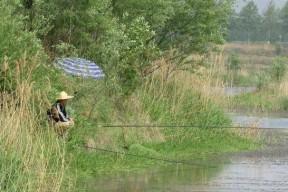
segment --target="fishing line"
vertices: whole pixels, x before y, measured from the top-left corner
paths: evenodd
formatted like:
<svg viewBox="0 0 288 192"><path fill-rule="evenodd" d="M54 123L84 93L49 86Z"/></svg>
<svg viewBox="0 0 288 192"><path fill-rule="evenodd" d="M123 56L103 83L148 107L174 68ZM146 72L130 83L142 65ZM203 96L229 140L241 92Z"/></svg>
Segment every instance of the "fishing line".
<svg viewBox="0 0 288 192"><path fill-rule="evenodd" d="M130 125L129 124L127 125L98 125L98 127L111 128L123 127L128 128L201 128L222 129L220 128L227 129L262 129L271 130L269 129L279 130L283 129L284 130L288 130L288 128L274 127L255 127L243 126L239 127L233 126L216 126L202 125L204 126L198 125L132 125L134 124Z"/></svg>
<svg viewBox="0 0 288 192"><path fill-rule="evenodd" d="M96 150L105 152L110 153L114 153L114 154L130 156L140 158L152 160L156 161L160 161L168 163L177 164L189 165L198 166L202 166L204 170L204 168L216 168L216 166L209 165L205 164L199 164L187 162L174 160L159 158L145 156L139 155L128 153L121 152L108 149L99 148L93 147L89 147L85 146L85 148L94 149Z"/></svg>

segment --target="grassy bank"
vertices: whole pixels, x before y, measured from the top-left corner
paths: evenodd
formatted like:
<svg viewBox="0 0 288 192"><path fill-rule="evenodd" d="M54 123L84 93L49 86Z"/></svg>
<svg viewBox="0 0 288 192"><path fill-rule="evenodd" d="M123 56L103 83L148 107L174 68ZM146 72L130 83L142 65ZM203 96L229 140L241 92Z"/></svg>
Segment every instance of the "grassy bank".
<svg viewBox="0 0 288 192"><path fill-rule="evenodd" d="M226 129L221 127L231 126L231 121L224 111L220 107L221 101L217 101L217 97L213 97L200 91L201 84L198 78L199 85L194 77L187 73L182 73L175 74L174 78L166 79L164 73L160 71L145 82L145 84L118 107L118 111L112 121L103 124L120 125L115 127L101 127L101 122L97 121L98 127L95 121L101 111L114 111L108 105L102 106L100 98L97 103L97 115L92 115L92 119L83 121L87 124L83 126L78 125L71 134L71 138L67 142L70 151L76 157L73 165L74 169L79 171L80 177L90 177L94 174L110 174L116 171L131 171L158 164L168 163L164 160L180 161L205 159L216 153L217 154L228 152L233 152L258 148L261 146L260 135L253 135L249 137L239 130ZM83 135L83 129L90 131ZM260 140L251 140L252 137L259 139Z"/></svg>
<svg viewBox="0 0 288 192"><path fill-rule="evenodd" d="M117 88L110 80L96 81L89 79L80 79L68 76L40 65L36 66L37 58L14 73L5 71L7 82L14 91L6 92L1 92L1 113L0 121L2 128L0 136L2 149L1 162L1 190L12 190L24 189L28 191L73 191L79 183L98 174L110 174L120 171L131 171L154 165L160 165L167 162L161 160L184 161L194 159L207 159L211 154L254 149L261 146L260 140L253 140L240 131L220 128L231 125L231 121L221 108L222 100L216 96L204 91L203 87L208 86L209 78L200 78L185 72L175 73L173 77L167 79L165 68L160 70L152 76L146 79L144 85L127 98L117 94ZM58 138L47 125L45 118L46 109L54 100L54 95L61 90L65 90L69 93L78 90L77 94L70 104L68 109L70 116L75 117L76 124L67 139ZM177 127L177 125L184 125L189 127ZM108 125L123 125L113 127ZM146 125L155 125L153 128ZM168 125L176 125L174 128Z"/></svg>

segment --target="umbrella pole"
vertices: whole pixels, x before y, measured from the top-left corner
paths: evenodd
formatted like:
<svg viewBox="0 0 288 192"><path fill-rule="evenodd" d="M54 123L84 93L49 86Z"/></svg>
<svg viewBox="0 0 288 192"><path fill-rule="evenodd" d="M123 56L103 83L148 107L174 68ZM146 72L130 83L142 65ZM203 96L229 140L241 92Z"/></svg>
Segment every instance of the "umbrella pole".
<svg viewBox="0 0 288 192"><path fill-rule="evenodd" d="M97 98L95 95L94 99L93 104L88 117L89 121L92 117L92 115L94 111L96 104Z"/></svg>
<svg viewBox="0 0 288 192"><path fill-rule="evenodd" d="M96 104L96 98L95 96L92 107L89 113L88 119L90 120L92 117L92 115L94 111Z"/></svg>

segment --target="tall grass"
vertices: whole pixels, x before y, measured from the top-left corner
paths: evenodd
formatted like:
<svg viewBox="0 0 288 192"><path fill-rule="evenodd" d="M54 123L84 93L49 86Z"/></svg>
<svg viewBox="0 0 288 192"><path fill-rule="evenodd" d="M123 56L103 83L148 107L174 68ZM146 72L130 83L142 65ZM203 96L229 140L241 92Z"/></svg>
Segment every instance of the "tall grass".
<svg viewBox="0 0 288 192"><path fill-rule="evenodd" d="M44 102L36 102L38 93L34 90L34 84L31 80L31 76L38 61L36 59L30 63L25 63L27 66L19 66L25 62L20 59L17 63L15 71L4 71L11 74L13 78L7 78L7 83L14 86L14 90L9 89L9 92L1 89L0 96L0 159L0 191L69 191L73 185L73 178L66 178L65 174L70 163L66 160L65 146L65 142L59 140L46 124L41 124L43 116L39 112L39 108L44 108Z"/></svg>

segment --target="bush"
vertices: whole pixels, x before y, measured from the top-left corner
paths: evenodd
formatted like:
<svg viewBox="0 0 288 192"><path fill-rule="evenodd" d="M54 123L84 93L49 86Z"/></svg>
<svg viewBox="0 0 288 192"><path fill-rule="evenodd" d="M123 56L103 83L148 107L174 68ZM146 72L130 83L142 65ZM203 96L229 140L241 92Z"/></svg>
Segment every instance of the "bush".
<svg viewBox="0 0 288 192"><path fill-rule="evenodd" d="M287 58L281 58L279 57L277 58L273 61L270 74L271 74L272 79L278 81L276 82L280 82L283 78L286 72L286 66L288 61Z"/></svg>
<svg viewBox="0 0 288 192"><path fill-rule="evenodd" d="M241 61L239 57L236 53L235 54L234 52L230 54L228 58L228 62L227 66L228 70L237 70L241 69Z"/></svg>

